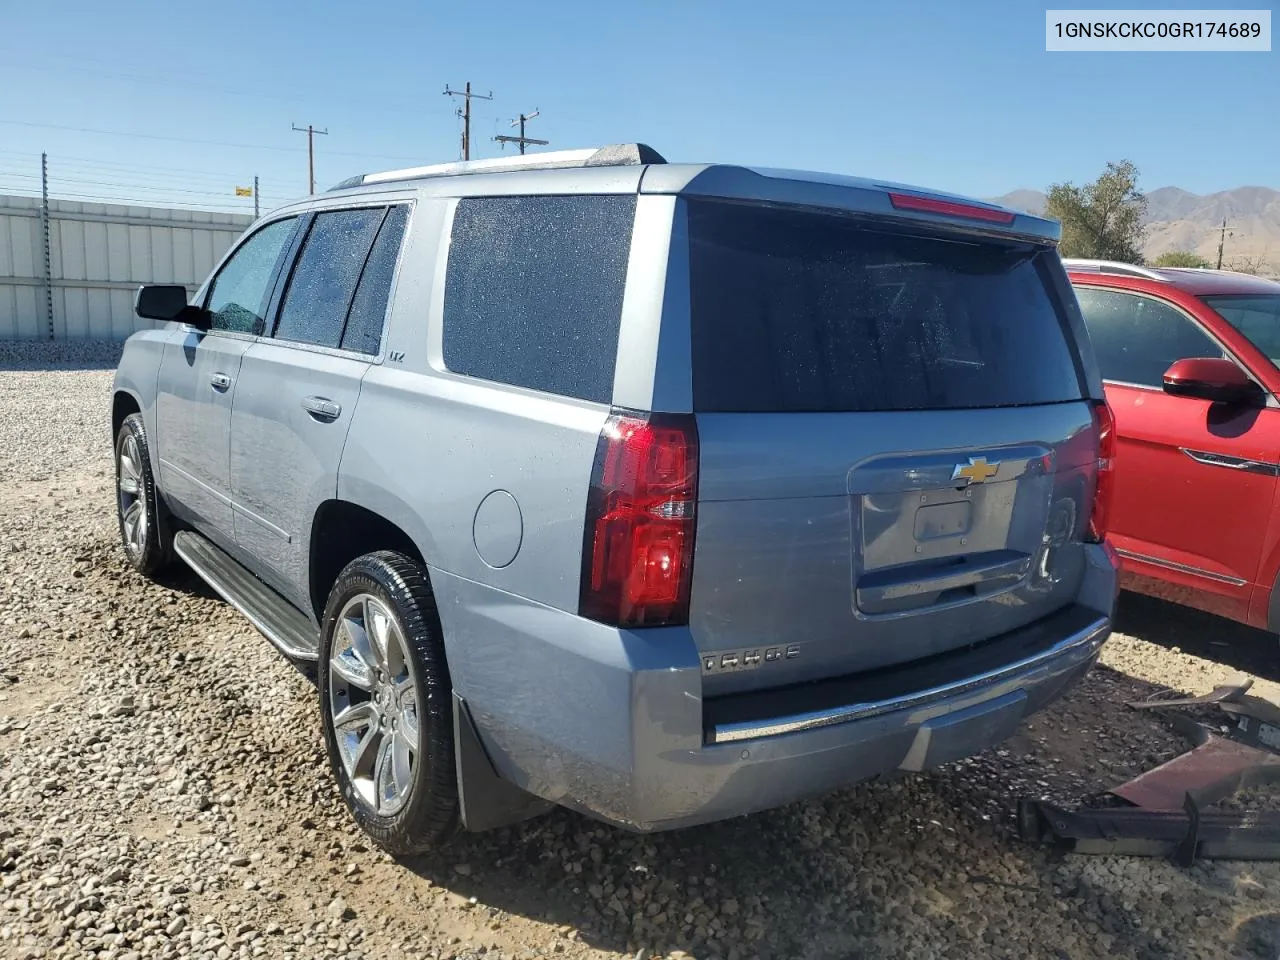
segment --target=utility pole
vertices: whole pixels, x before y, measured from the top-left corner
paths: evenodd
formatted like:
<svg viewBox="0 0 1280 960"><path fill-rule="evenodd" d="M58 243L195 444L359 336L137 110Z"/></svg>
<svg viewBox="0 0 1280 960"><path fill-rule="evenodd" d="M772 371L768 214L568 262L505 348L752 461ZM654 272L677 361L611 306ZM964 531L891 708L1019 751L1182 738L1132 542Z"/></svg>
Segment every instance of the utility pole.
<svg viewBox="0 0 1280 960"><path fill-rule="evenodd" d="M1225 217L1222 224L1217 260L1217 269L1222 270L1224 249L1226 233L1227 221Z"/></svg>
<svg viewBox="0 0 1280 960"><path fill-rule="evenodd" d="M315 134L328 135L327 129L323 130L316 130L310 123L305 129L296 125L292 125L292 129L297 132L305 132L308 137L308 158L309 180L309 193L314 195L315 189L314 160L314 152L313 139Z"/></svg>
<svg viewBox="0 0 1280 960"><path fill-rule="evenodd" d="M462 96L464 100L464 107L459 113L464 121L464 126L461 143L463 160L469 160L471 140L470 136L471 118L471 99L493 100L492 91L487 96L472 92L471 83L467 82L464 91L453 90L446 85L444 96Z"/></svg>
<svg viewBox="0 0 1280 960"><path fill-rule="evenodd" d="M255 174L253 190L254 206L254 215L255 221L259 216L259 177Z"/></svg>
<svg viewBox="0 0 1280 960"><path fill-rule="evenodd" d="M524 156L526 145L548 145L549 141L525 137L525 124L539 115L539 111L535 109L533 113L526 115L522 113L518 119L511 122L512 127L519 126L519 137L505 136L494 136L494 140L505 145L510 142L518 143L520 154Z"/></svg>

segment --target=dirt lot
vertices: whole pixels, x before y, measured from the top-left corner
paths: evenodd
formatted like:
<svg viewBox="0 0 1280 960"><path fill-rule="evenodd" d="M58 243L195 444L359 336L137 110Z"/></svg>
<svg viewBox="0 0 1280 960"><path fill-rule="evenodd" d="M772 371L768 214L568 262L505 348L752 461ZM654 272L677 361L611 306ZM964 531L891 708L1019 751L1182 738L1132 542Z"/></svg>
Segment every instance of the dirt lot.
<svg viewBox="0 0 1280 960"><path fill-rule="evenodd" d="M1101 666L1071 696L996 751L927 775L863 788L709 828L642 839L564 812L491 834L460 837L436 859L398 862L369 848L350 824L330 781L322 751L314 687L229 608L181 570L158 586L129 572L116 545L106 415L111 373L98 369L20 370L23 352L0 349L0 810L0 957L299 957L634 957L764 958L945 957L1071 958L1280 956L1280 864L1203 863L1187 871L1159 861L1054 856L1019 842L1010 832L1015 799L1027 794L1077 802L1179 752L1183 744L1154 717L1136 715L1121 704L1167 687L1197 693L1248 674L1261 678L1254 692L1279 696L1280 664L1275 639L1171 607L1128 599Z"/></svg>

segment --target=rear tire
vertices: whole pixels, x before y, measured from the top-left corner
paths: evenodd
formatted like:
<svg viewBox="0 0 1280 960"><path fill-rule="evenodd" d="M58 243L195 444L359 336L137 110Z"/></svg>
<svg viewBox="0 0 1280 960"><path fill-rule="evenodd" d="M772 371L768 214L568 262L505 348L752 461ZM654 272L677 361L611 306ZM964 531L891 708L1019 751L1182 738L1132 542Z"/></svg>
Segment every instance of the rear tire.
<svg viewBox="0 0 1280 960"><path fill-rule="evenodd" d="M395 855L418 855L437 847L457 829L458 815L451 686L437 609L424 567L403 554L386 551L359 556L341 572L329 595L322 624L318 675L323 733L335 781L357 824L382 848Z"/></svg>
<svg viewBox="0 0 1280 960"><path fill-rule="evenodd" d="M172 534L162 507L152 472L148 441L141 413L134 413L125 418L117 435L115 449L117 512L121 541L130 564L140 573L153 578L173 562Z"/></svg>

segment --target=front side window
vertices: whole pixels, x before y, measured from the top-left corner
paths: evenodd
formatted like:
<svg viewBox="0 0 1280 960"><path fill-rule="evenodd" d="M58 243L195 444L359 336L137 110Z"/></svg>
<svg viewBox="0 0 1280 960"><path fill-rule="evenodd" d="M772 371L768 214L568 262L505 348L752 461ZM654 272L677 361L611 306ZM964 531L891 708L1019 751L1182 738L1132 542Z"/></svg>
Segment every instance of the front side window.
<svg viewBox="0 0 1280 960"><path fill-rule="evenodd" d="M1096 355L1102 377L1108 381L1162 388L1164 374L1175 361L1188 358L1223 358L1223 351L1194 321L1173 306L1150 297L1122 291L1077 286L1076 293Z"/></svg>
<svg viewBox="0 0 1280 960"><path fill-rule="evenodd" d="M459 200L452 229L443 315L443 357L447 370L479 378L592 401L608 402L612 396L622 302L636 201L635 195L604 196L490 197Z"/></svg>
<svg viewBox="0 0 1280 960"><path fill-rule="evenodd" d="M1224 295L1202 296L1203 300L1261 352L1270 359L1273 364L1280 367L1280 294L1272 295Z"/></svg>
<svg viewBox="0 0 1280 960"><path fill-rule="evenodd" d="M293 234L297 218L288 218L266 225L245 241L222 267L212 282L205 306L211 316L211 329L259 335L264 331L264 318L270 285L281 257Z"/></svg>
<svg viewBox="0 0 1280 960"><path fill-rule="evenodd" d="M376 235L387 213L385 206L320 213L315 217L294 267L282 305L274 336L278 339L336 348L340 346L345 321Z"/></svg>

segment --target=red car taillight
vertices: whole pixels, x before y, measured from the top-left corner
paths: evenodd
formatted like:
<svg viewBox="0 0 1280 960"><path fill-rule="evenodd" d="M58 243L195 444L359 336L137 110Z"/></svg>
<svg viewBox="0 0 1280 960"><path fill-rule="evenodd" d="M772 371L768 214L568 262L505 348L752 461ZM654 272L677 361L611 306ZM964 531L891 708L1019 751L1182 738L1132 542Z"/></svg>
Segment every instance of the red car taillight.
<svg viewBox="0 0 1280 960"><path fill-rule="evenodd" d="M1094 542L1104 542L1108 531L1109 517L1114 485L1114 461L1116 450L1116 433L1113 413L1105 401L1095 401L1093 405L1093 419L1098 438L1098 453L1096 469L1096 486L1095 497L1088 527L1088 538Z"/></svg>
<svg viewBox="0 0 1280 960"><path fill-rule="evenodd" d="M697 494L698 443L693 415L641 415L613 414L604 427L599 440L586 513L580 603L580 615L617 626L632 627L688 623Z"/></svg>

